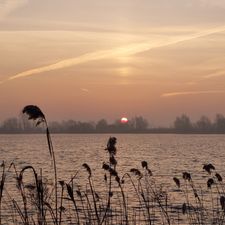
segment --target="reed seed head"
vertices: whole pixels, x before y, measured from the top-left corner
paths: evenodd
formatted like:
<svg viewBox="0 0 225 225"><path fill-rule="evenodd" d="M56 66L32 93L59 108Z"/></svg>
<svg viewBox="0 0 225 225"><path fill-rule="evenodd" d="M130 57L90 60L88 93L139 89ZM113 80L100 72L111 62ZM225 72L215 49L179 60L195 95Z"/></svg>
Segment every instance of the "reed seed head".
<svg viewBox="0 0 225 225"><path fill-rule="evenodd" d="M108 164L104 163L103 162L102 168L107 171L111 168L110 167Z"/></svg>
<svg viewBox="0 0 225 225"><path fill-rule="evenodd" d="M80 197L82 197L81 191L77 190L76 191L77 195Z"/></svg>
<svg viewBox="0 0 225 225"><path fill-rule="evenodd" d="M180 188L180 180L178 178L174 177L173 179L178 188Z"/></svg>
<svg viewBox="0 0 225 225"><path fill-rule="evenodd" d="M116 182L119 184L121 183L120 178L118 175L115 177Z"/></svg>
<svg viewBox="0 0 225 225"><path fill-rule="evenodd" d="M67 192L71 200L74 201L74 196L72 187L68 184L66 184L67 190Z"/></svg>
<svg viewBox="0 0 225 225"><path fill-rule="evenodd" d="M225 210L225 197L223 196L220 197L220 202L222 210Z"/></svg>
<svg viewBox="0 0 225 225"><path fill-rule="evenodd" d="M185 214L186 214L187 210L187 208L186 203L183 203L182 208L182 213Z"/></svg>
<svg viewBox="0 0 225 225"><path fill-rule="evenodd" d="M210 162L209 164L205 164L203 167L204 170L210 174L211 174L211 170L215 170L215 168Z"/></svg>
<svg viewBox="0 0 225 225"><path fill-rule="evenodd" d="M109 171L111 175L116 177L117 175L118 177L118 174L116 170L112 168L110 168Z"/></svg>
<svg viewBox="0 0 225 225"><path fill-rule="evenodd" d="M87 163L84 163L82 166L86 169L89 175L90 178L92 174L91 169Z"/></svg>
<svg viewBox="0 0 225 225"><path fill-rule="evenodd" d="M218 173L215 174L215 175L218 181L221 182L223 181L221 180L223 180L221 175Z"/></svg>
<svg viewBox="0 0 225 225"><path fill-rule="evenodd" d="M28 115L28 119L31 120L37 121L36 123L36 127L37 126L43 122L47 121L45 120L45 116L44 114L38 106L32 105L28 105L23 108L22 113L23 113Z"/></svg>
<svg viewBox="0 0 225 225"><path fill-rule="evenodd" d="M5 165L5 162L3 160L0 166L1 167L3 167L4 169Z"/></svg>
<svg viewBox="0 0 225 225"><path fill-rule="evenodd" d="M58 182L60 183L59 184L63 187L65 184L66 183L62 180Z"/></svg>
<svg viewBox="0 0 225 225"><path fill-rule="evenodd" d="M151 170L149 169L147 169L147 171L149 175L149 176L153 176L153 174Z"/></svg>
<svg viewBox="0 0 225 225"><path fill-rule="evenodd" d="M142 161L141 163L143 168L146 169L148 169L148 163L146 161Z"/></svg>
<svg viewBox="0 0 225 225"><path fill-rule="evenodd" d="M107 176L108 175L104 174L104 181L107 182Z"/></svg>
<svg viewBox="0 0 225 225"><path fill-rule="evenodd" d="M134 168L133 168L129 170L131 171L130 172L134 174L134 175L139 177L139 179L142 178L142 174L138 169Z"/></svg>
<svg viewBox="0 0 225 225"><path fill-rule="evenodd" d="M191 181L191 174L187 172L183 172L183 179L186 180Z"/></svg>
<svg viewBox="0 0 225 225"><path fill-rule="evenodd" d="M209 179L208 179L207 183L207 187L210 188L212 188L210 187L214 184L214 180L211 178Z"/></svg>
<svg viewBox="0 0 225 225"><path fill-rule="evenodd" d="M116 137L110 137L108 141L107 146L105 149L106 151L107 149L109 153L113 155L117 154L116 153L116 147L115 146L117 141Z"/></svg>

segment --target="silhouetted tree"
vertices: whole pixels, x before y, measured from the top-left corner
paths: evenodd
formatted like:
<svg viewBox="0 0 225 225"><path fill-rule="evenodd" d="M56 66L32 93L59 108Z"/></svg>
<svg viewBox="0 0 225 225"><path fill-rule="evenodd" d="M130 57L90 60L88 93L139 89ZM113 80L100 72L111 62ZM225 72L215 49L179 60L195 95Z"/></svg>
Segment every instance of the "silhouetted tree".
<svg viewBox="0 0 225 225"><path fill-rule="evenodd" d="M81 133L93 133L95 131L95 127L94 123L88 122L78 122L77 127L78 125L78 131Z"/></svg>
<svg viewBox="0 0 225 225"><path fill-rule="evenodd" d="M132 117L131 124L132 124L132 128L137 131L146 131L148 127L148 121L141 116L137 116L133 118Z"/></svg>
<svg viewBox="0 0 225 225"><path fill-rule="evenodd" d="M54 121L49 123L49 127L51 131L51 132L56 133L64 132L63 131L62 125L58 122Z"/></svg>
<svg viewBox="0 0 225 225"><path fill-rule="evenodd" d="M19 121L21 128L21 132L24 133L28 132L37 133L41 131L42 131L42 127L41 125L38 127L37 128L34 122L35 121L28 120L28 116L24 114L21 114L19 117Z"/></svg>
<svg viewBox="0 0 225 225"><path fill-rule="evenodd" d="M50 126L52 126L52 130L55 132L57 129L57 133L60 129L60 132L65 133L93 133L95 130L95 124L92 122L85 122L70 120L66 121L62 121L60 124L55 122L54 123L50 123Z"/></svg>
<svg viewBox="0 0 225 225"><path fill-rule="evenodd" d="M113 132L122 132L120 133L127 132L132 132L133 128L132 123L133 122L129 121L126 123L121 123L121 121L122 120L119 119L115 120L115 121L113 125Z"/></svg>
<svg viewBox="0 0 225 225"><path fill-rule="evenodd" d="M10 118L6 119L5 121L3 121L2 125L2 129L0 129L4 132L9 133L19 133L17 132L21 131L21 126L17 118Z"/></svg>
<svg viewBox="0 0 225 225"><path fill-rule="evenodd" d="M181 132L189 132L191 131L193 127L191 122L188 116L184 114L182 115L179 117L178 116L174 122L174 127L176 131Z"/></svg>
<svg viewBox="0 0 225 225"><path fill-rule="evenodd" d="M213 127L211 122L209 118L205 116L203 116L196 122L195 127L196 129L201 132L208 132L213 131Z"/></svg>
<svg viewBox="0 0 225 225"><path fill-rule="evenodd" d="M105 132L109 130L109 127L107 121L104 119L102 119L98 121L96 125L96 131L99 132Z"/></svg>
<svg viewBox="0 0 225 225"><path fill-rule="evenodd" d="M62 121L61 128L64 133L76 133L78 129L78 125L79 127L78 123L80 123L73 120L69 120L67 121Z"/></svg>
<svg viewBox="0 0 225 225"><path fill-rule="evenodd" d="M225 117L221 114L217 114L215 119L215 123L214 124L216 132L223 133L225 132Z"/></svg>
<svg viewBox="0 0 225 225"><path fill-rule="evenodd" d="M212 123L208 117L202 116L196 123L192 123L187 115L183 114L183 115L176 117L173 128L167 128L163 127L159 128L153 128L149 129L148 121L141 116L137 116L131 119L126 123L121 123L120 119L118 119L113 123L109 124L106 119L102 119L97 122L97 125L93 122L85 122L70 120L59 122L54 121L49 123L49 127L53 133L94 133L98 132L102 133L106 132L113 133L124 133L147 132L151 133L155 132L159 133L168 132L192 133L190 132L207 133L225 133L225 117L221 114L217 114L213 123ZM36 127L34 122L29 120L23 114L18 118L9 118L4 121L0 124L0 133L37 133L44 132L44 127L40 126Z"/></svg>

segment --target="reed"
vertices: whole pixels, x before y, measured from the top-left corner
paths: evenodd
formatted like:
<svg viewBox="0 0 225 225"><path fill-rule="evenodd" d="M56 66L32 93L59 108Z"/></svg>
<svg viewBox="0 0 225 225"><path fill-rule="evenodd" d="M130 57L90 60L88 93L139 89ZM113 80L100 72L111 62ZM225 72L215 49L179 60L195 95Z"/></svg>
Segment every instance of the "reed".
<svg viewBox="0 0 225 225"><path fill-rule="evenodd" d="M0 182L0 224L2 224L1 219L2 204L2 200L4 187L6 176L5 169L5 165L4 160L1 165L2 170L2 174Z"/></svg>
<svg viewBox="0 0 225 225"><path fill-rule="evenodd" d="M58 224L58 188L57 183L58 185L57 176L57 169L55 155L52 143L51 137L46 118L44 114L38 106L32 105L28 105L24 107L22 111L23 113L28 115L28 119L36 121L36 126L43 124L45 125L47 141L49 150L50 156L53 162L54 171L55 185L55 214L56 224Z"/></svg>

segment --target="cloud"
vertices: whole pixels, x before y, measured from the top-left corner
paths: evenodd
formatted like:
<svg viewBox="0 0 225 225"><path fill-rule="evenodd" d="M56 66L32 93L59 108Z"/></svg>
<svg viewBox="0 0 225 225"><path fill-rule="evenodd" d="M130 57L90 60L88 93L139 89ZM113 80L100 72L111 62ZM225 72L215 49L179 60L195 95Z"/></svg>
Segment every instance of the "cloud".
<svg viewBox="0 0 225 225"><path fill-rule="evenodd" d="M225 93L225 90L210 90L206 91L193 91L179 92L175 92L165 93L160 96L162 97L171 97L183 95L191 95L206 94L214 94Z"/></svg>
<svg viewBox="0 0 225 225"><path fill-rule="evenodd" d="M137 43L118 48L108 50L92 52L73 58L66 59L49 65L36 68L21 72L14 75L8 78L8 80L12 80L25 77L31 76L42 73L61 69L66 68L96 60L99 60L107 58L111 58L126 57L154 49L168 46L173 45L187 41L188 41L213 34L225 31L225 26L219 27L207 30L204 30L195 34L188 35L177 37L168 37L168 39L157 43L149 42L141 43Z"/></svg>
<svg viewBox="0 0 225 225"><path fill-rule="evenodd" d="M89 90L85 88L81 88L81 91L85 92L89 92Z"/></svg>
<svg viewBox="0 0 225 225"><path fill-rule="evenodd" d="M214 73L209 74L204 76L203 78L208 79L212 78L217 77L225 76L225 72L223 69L222 71L218 71Z"/></svg>
<svg viewBox="0 0 225 225"><path fill-rule="evenodd" d="M214 1L210 0L202 0L200 1L201 5L209 7L216 6L214 7L225 8L225 1L223 0L212 0Z"/></svg>
<svg viewBox="0 0 225 225"><path fill-rule="evenodd" d="M1 0L0 5L0 20L4 19L4 18L12 12L14 11L28 2L28 0Z"/></svg>
<svg viewBox="0 0 225 225"><path fill-rule="evenodd" d="M187 85L191 85L189 86L194 85L198 84L199 83L192 81L184 83Z"/></svg>

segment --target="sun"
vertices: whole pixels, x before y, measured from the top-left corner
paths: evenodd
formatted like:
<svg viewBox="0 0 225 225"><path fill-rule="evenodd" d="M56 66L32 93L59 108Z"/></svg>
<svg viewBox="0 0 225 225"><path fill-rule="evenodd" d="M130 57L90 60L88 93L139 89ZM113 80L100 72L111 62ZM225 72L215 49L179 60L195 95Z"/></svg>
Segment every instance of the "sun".
<svg viewBox="0 0 225 225"><path fill-rule="evenodd" d="M120 121L122 124L126 124L128 121L129 120L125 117L122 117L120 120Z"/></svg>

